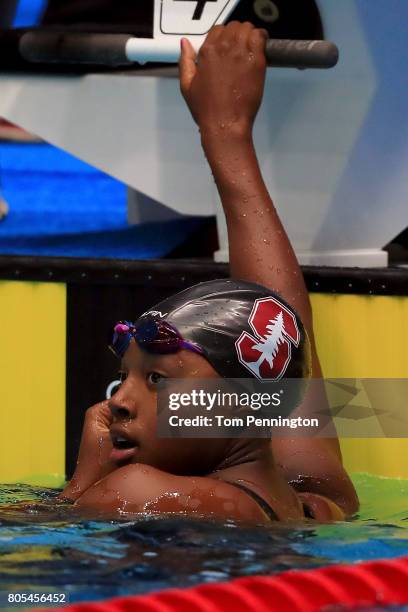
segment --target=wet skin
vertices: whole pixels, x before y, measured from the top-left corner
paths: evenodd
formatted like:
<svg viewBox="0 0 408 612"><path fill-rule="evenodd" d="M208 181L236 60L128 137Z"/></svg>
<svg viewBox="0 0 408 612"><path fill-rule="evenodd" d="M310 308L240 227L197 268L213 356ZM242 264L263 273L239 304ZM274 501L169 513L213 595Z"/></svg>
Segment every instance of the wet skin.
<svg viewBox="0 0 408 612"><path fill-rule="evenodd" d="M286 482L292 482L298 491L326 496L335 502L349 515L357 510L358 502L353 486L342 464L339 446L334 427L329 438L275 438L272 443L256 441L183 441L181 449L174 440L158 440L154 438L155 415L153 387L129 368L129 376L109 407L105 401L87 410L77 469L63 494L84 507L118 507L128 500L132 509L145 508L147 503L157 511L175 503L181 508L183 496L192 493L202 512L221 512L221 504L212 503L211 487L221 487L228 499L242 499L241 511L222 509L232 518L253 518L252 513L263 513L248 496L222 481L244 479L272 505L281 518L292 518L299 513L299 504ZM230 22L227 26L217 26L211 30L197 58L188 41L183 41L180 68L181 91L199 129L203 148L217 187L225 214L228 232L231 277L260 283L281 295L298 313L308 333L312 345L313 377L321 377L321 369L314 339L312 311L308 294L297 259L262 177L252 137L252 128L262 99L266 67L264 50L266 37L264 30L255 30L251 23ZM112 409L116 427L124 427L135 436L138 446L128 465L121 467L111 457L112 444L109 433ZM149 367L177 369L177 360L181 360L188 376L200 369L200 376L208 378L216 374L203 358L184 352L177 356L162 358L166 363L151 362ZM294 416L310 416L318 405L328 405L323 386L316 395L307 395ZM201 492L197 498L197 481Z"/></svg>
<svg viewBox="0 0 408 612"><path fill-rule="evenodd" d="M76 506L110 514L129 512L174 512L268 523L269 518L252 498L228 482L241 482L262 496L272 507L282 520L295 520L303 518L303 512L296 494L274 467L271 448L268 440L250 439L160 439L156 435L157 413L157 385L162 378L220 378L204 357L185 350L173 355L155 356L142 351L132 339L122 363L125 380L108 405L111 415L109 429L111 442L105 452L110 452L111 473L89 488L77 499ZM123 451L113 448L118 437L127 439L131 448Z"/></svg>
<svg viewBox="0 0 408 612"><path fill-rule="evenodd" d="M230 22L227 26L215 26L209 33L198 57L187 40L183 41L180 68L181 91L193 118L199 127L202 146L213 175L225 215L228 234L230 271L231 277L261 284L281 295L298 313L311 341L313 378L322 378L322 372L314 337L312 309L304 279L292 246L262 177L252 136L254 122L262 100L266 71L265 48L266 32L255 28L251 23ZM353 485L342 464L341 453L335 429L332 423L328 421L326 438L273 438L273 451L275 460L287 480L294 483L297 490L314 492L328 497L340 505L347 515L358 510L358 500ZM318 405L328 412L328 402L323 383L320 389L308 394L294 416L311 417ZM299 207L304 204L299 193ZM267 110L273 115L274 108Z"/></svg>

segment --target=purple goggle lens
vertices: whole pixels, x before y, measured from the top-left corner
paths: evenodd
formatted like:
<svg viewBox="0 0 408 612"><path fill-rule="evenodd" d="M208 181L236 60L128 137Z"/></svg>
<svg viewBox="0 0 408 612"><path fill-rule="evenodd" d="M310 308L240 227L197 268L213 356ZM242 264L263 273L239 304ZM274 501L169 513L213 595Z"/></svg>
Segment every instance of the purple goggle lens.
<svg viewBox="0 0 408 612"><path fill-rule="evenodd" d="M184 340L178 330L164 320L158 320L150 317L143 320L136 326L127 321L121 321L116 324L113 330L113 337L108 347L119 357L122 358L128 347L132 337L134 338L140 347L150 353L157 354L169 354L174 353L182 349L190 350L199 354L203 354L203 350L194 343Z"/></svg>

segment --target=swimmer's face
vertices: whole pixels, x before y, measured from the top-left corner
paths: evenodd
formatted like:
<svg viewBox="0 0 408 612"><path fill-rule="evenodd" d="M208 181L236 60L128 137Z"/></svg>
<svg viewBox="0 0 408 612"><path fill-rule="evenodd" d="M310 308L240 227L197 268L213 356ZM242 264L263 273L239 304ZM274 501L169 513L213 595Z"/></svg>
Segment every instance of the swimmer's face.
<svg viewBox="0 0 408 612"><path fill-rule="evenodd" d="M165 378L198 378L203 379L220 378L205 358L188 350L182 350L174 354L166 355L152 355L140 349L136 342L132 339L121 363L123 383L111 399L109 405L113 415L113 423L111 427L111 435L116 448L113 458L121 465L125 463L143 463L174 474L205 474L214 470L225 457L227 441L222 439L169 439L157 437L157 400L158 384ZM126 439L121 442L117 436Z"/></svg>

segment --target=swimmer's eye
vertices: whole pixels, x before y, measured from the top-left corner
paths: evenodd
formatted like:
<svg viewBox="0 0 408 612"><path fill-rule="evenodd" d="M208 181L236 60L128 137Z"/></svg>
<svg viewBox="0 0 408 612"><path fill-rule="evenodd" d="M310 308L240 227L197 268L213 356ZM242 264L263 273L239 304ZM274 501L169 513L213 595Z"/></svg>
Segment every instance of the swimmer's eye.
<svg viewBox="0 0 408 612"><path fill-rule="evenodd" d="M152 385L157 385L166 378L165 377L165 376L155 371L148 373L147 378L147 382Z"/></svg>

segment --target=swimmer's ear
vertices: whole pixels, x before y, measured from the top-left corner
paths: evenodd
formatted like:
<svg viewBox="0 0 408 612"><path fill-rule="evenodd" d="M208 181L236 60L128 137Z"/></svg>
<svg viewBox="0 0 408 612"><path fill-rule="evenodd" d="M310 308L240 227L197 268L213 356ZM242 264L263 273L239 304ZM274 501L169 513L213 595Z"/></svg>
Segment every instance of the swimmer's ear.
<svg viewBox="0 0 408 612"><path fill-rule="evenodd" d="M181 38L181 52L179 64L179 70L181 91L185 97L190 87L192 81L196 73L196 52L187 38Z"/></svg>

